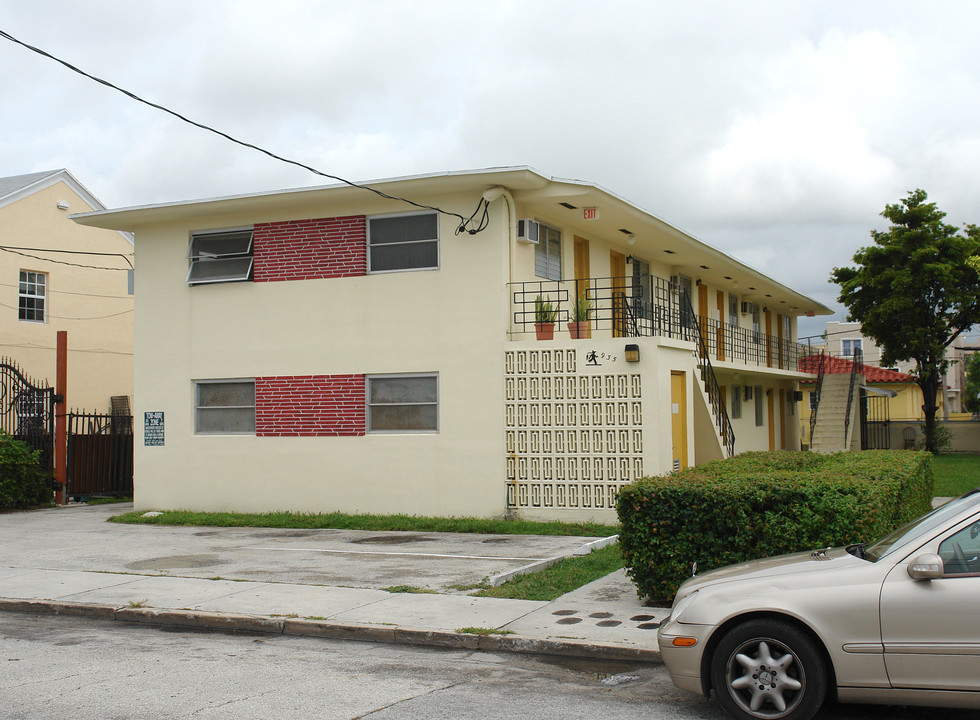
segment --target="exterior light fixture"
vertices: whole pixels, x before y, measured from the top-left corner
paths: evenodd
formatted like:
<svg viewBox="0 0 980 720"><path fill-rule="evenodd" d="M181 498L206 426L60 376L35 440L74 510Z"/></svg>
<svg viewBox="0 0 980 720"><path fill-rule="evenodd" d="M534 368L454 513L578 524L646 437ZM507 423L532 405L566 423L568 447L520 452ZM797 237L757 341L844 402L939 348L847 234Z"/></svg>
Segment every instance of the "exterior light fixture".
<svg viewBox="0 0 980 720"><path fill-rule="evenodd" d="M640 354L639 346L635 344L629 344L625 346L625 361L631 363L639 362Z"/></svg>

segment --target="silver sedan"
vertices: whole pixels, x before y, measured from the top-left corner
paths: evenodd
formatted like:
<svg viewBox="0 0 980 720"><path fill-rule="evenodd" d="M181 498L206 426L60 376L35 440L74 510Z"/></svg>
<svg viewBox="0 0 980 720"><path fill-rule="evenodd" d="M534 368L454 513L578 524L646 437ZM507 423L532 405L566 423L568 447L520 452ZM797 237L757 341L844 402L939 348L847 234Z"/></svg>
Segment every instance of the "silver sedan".
<svg viewBox="0 0 980 720"><path fill-rule="evenodd" d="M980 493L979 489L947 503L869 546L862 544L758 560L713 570L687 580L677 592L670 617L659 629L659 647L674 684L683 689L714 695L730 716L744 720L809 720L831 694L844 702L980 708Z"/></svg>

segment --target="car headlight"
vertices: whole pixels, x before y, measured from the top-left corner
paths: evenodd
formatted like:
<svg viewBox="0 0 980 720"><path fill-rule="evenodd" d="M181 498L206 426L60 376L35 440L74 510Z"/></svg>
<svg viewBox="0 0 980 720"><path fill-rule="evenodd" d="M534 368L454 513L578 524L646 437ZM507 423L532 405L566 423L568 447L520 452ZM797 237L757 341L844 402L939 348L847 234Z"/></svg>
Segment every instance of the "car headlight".
<svg viewBox="0 0 980 720"><path fill-rule="evenodd" d="M681 599L681 600L673 605L668 621L679 621L681 616L685 610L687 610L695 600L700 590L695 590Z"/></svg>

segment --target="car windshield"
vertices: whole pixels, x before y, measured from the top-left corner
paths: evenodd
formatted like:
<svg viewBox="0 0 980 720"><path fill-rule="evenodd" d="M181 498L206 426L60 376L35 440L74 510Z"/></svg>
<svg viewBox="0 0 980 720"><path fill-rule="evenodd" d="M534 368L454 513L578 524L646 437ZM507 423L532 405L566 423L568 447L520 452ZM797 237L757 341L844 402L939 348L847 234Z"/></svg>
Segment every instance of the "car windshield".
<svg viewBox="0 0 980 720"><path fill-rule="evenodd" d="M952 517L960 513L963 509L977 504L979 491L974 491L941 506L913 521L899 528L865 549L865 557L870 561L875 562L891 553L893 549L900 547L913 538L925 534L939 527Z"/></svg>

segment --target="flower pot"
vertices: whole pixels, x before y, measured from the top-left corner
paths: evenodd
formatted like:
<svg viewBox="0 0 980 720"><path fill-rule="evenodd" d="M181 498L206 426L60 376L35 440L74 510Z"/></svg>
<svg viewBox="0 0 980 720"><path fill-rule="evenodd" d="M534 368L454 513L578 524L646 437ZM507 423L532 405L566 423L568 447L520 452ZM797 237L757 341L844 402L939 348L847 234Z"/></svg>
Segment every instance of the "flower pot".
<svg viewBox="0 0 980 720"><path fill-rule="evenodd" d="M555 322L536 322L535 325L536 340L552 340L554 336L554 330Z"/></svg>
<svg viewBox="0 0 980 720"><path fill-rule="evenodd" d="M577 322L568 322L568 328L571 338L576 339L591 338L591 326L590 321L581 321Z"/></svg>

